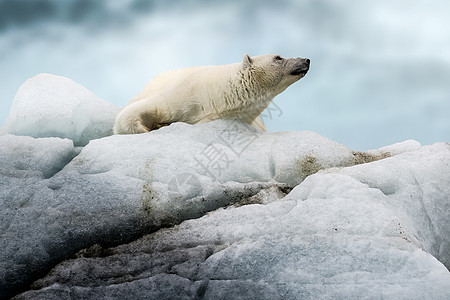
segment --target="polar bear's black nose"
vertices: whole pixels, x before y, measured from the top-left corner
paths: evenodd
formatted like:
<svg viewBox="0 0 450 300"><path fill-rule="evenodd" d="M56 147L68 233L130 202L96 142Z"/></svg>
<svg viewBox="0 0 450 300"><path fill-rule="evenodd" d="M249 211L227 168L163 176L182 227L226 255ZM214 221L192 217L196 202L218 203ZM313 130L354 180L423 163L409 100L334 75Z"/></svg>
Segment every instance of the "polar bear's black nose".
<svg viewBox="0 0 450 300"><path fill-rule="evenodd" d="M306 70L309 70L310 65L310 61L307 57L306 59L305 57L304 62L303 64Z"/></svg>
<svg viewBox="0 0 450 300"><path fill-rule="evenodd" d="M308 69L309 71L310 61L308 58L302 58L301 61L301 68L302 68L307 71Z"/></svg>
<svg viewBox="0 0 450 300"><path fill-rule="evenodd" d="M301 60L302 64L303 65L308 68L309 68L310 63L310 59L306 58L298 58Z"/></svg>

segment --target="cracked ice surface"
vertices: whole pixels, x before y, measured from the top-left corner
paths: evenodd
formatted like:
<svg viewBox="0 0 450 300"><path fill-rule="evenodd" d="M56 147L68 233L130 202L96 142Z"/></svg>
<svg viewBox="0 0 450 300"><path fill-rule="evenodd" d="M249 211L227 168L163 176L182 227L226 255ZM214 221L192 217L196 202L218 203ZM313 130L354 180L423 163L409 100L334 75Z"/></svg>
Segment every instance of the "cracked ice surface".
<svg viewBox="0 0 450 300"><path fill-rule="evenodd" d="M283 198L264 205L256 204L217 210L199 219L185 221L177 226L148 235L134 242L113 248L92 250L59 264L48 276L33 284L37 290L23 294L17 299L32 299L36 297L58 297L62 299L91 297L121 297L170 299L174 297L234 299L240 297L254 299L358 298L362 296L369 298L408 299L447 299L450 295L450 274L444 264L448 265L450 226L448 221L450 216L450 145L441 143L373 163L325 171L310 176Z"/></svg>
<svg viewBox="0 0 450 300"><path fill-rule="evenodd" d="M52 298L171 298L175 297L236 298L298 298L337 297L442 298L449 298L449 246L450 152L448 143L422 147L417 142L409 141L365 153L358 153L311 132L263 133L233 121L219 121L197 125L177 123L147 134L103 137L109 133L116 110L103 109L95 97L80 97L77 106L92 109L85 115L82 109L72 109L72 97L54 97L53 88L58 91L71 90L75 95L88 94L84 88L66 79L42 76L33 79L45 84L22 86L12 108L19 107L31 98L22 95L35 95L38 86L42 87L40 100L46 108L41 116L28 109L21 117L25 131L20 134L34 136L40 126L47 129L46 135L59 137L34 138L9 134L0 137L0 299L29 289L30 283L35 290L18 295L17 299ZM87 124L97 124L99 129L96 134L83 135ZM98 124L94 113L97 109L105 112L107 122ZM62 113L65 100L71 113ZM375 162L354 166L354 164L386 158ZM1 130L7 131L18 119ZM87 144L84 148L74 146Z"/></svg>

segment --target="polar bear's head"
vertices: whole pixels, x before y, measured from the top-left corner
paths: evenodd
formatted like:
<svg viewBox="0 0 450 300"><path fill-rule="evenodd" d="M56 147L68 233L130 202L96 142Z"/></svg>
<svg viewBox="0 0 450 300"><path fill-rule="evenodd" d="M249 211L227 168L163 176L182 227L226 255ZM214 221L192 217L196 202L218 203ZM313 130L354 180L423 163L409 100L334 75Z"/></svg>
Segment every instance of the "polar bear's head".
<svg viewBox="0 0 450 300"><path fill-rule="evenodd" d="M307 71L309 70L310 60L305 58L283 58L278 55L266 55L251 57L245 54L243 59L242 66L245 71L250 72L253 83L265 90L273 92L276 94L283 92L286 88L306 75Z"/></svg>

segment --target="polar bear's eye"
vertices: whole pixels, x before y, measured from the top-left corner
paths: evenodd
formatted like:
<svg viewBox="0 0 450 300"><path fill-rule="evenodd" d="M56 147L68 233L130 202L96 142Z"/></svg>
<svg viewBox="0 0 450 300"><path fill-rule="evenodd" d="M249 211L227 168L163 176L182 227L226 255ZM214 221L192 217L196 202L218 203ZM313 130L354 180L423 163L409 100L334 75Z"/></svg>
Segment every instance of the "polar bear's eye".
<svg viewBox="0 0 450 300"><path fill-rule="evenodd" d="M281 61L283 58L280 56L275 56L274 59L274 61Z"/></svg>

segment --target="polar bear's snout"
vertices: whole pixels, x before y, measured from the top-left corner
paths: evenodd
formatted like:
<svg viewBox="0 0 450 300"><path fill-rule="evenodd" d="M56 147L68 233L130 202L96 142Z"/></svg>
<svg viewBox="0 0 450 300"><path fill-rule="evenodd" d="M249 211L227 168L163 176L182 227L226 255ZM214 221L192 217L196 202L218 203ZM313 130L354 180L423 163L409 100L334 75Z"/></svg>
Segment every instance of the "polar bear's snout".
<svg viewBox="0 0 450 300"><path fill-rule="evenodd" d="M295 58L293 59L292 60L292 66L291 70L292 70L290 74L295 76L299 75L303 76L308 72L310 64L310 60L307 58Z"/></svg>

